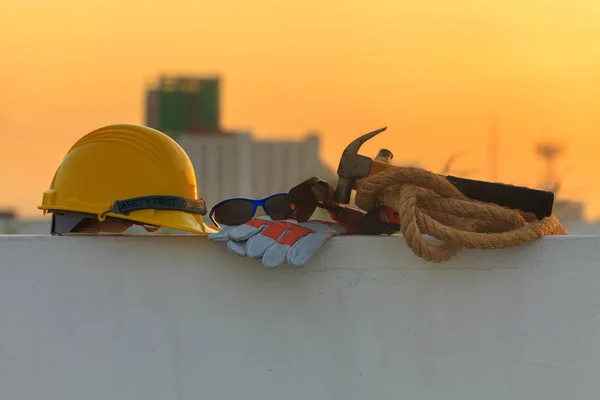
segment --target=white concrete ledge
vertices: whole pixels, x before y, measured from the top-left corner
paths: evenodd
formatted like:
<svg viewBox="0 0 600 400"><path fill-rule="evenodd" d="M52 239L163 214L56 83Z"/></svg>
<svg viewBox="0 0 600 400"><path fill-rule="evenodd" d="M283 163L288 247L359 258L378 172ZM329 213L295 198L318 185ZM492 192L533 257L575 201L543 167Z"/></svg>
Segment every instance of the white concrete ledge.
<svg viewBox="0 0 600 400"><path fill-rule="evenodd" d="M343 400L413 399L476 400L595 399L600 390L600 236L548 237L515 249L486 251L464 250L451 261L441 264L428 263L414 256L401 237L339 237L330 240L303 270L284 265L269 271L257 261L240 258L204 237L184 236L92 237L0 236L0 399L87 400L241 399L280 400L334 399Z"/></svg>

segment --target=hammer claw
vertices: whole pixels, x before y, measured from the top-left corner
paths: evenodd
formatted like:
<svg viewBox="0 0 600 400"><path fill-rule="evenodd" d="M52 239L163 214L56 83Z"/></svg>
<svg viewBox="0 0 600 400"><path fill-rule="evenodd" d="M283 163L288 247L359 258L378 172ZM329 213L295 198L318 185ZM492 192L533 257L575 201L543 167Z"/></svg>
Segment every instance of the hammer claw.
<svg viewBox="0 0 600 400"><path fill-rule="evenodd" d="M387 129L387 127L383 127L363 135L351 142L345 149L342 155L338 168L338 183L335 192L335 200L339 203L348 204L350 200L353 183L355 179L368 176L372 163L372 159L358 154L360 147L367 141Z"/></svg>
<svg viewBox="0 0 600 400"><path fill-rule="evenodd" d="M357 154L359 149L364 143L380 133L384 132L388 127L383 127L376 130L363 135L352 142L346 147L345 152L352 154Z"/></svg>

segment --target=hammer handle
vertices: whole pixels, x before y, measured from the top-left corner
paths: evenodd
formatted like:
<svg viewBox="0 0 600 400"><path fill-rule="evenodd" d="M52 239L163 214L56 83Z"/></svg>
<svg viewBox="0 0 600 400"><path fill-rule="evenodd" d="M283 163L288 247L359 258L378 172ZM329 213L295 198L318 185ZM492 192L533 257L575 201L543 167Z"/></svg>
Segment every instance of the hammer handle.
<svg viewBox="0 0 600 400"><path fill-rule="evenodd" d="M547 191L538 190L525 187L505 184L468 179L437 174L450 182L462 192L467 197L473 200L491 203L535 214L539 220L552 215L554 199L554 193ZM397 166L391 164L379 161L373 160L369 176Z"/></svg>
<svg viewBox="0 0 600 400"><path fill-rule="evenodd" d="M451 176L444 177L455 186L468 198L484 202L494 203L498 205L533 213L539 221L552 215L554 199L554 192L538 190L525 187L492 182L488 182L468 179Z"/></svg>

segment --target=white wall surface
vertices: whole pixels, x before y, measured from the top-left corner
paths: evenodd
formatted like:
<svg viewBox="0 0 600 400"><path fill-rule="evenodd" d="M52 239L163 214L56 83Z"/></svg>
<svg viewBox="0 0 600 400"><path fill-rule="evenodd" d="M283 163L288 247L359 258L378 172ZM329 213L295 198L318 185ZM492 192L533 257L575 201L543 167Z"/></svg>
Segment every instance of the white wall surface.
<svg viewBox="0 0 600 400"><path fill-rule="evenodd" d="M347 400L384 399L505 400L596 399L600 393L600 236L547 237L520 248L490 251L465 250L447 264L429 264L413 255L400 237L344 237L331 239L304 270L284 265L269 271L258 262L231 255L224 246L196 236L94 237L1 236L0 245L0 399L39 400L195 400L199 399L264 400Z"/></svg>

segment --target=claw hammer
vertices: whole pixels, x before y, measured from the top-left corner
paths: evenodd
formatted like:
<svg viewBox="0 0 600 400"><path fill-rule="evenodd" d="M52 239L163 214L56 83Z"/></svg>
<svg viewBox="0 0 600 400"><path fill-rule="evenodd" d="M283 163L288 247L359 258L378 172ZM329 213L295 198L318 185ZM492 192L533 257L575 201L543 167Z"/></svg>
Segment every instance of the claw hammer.
<svg viewBox="0 0 600 400"><path fill-rule="evenodd" d="M554 200L554 193L525 187L493 182L488 182L438 174L450 182L467 197L473 200L491 203L535 214L536 218L540 220L552 215ZM349 204L354 183L358 179L367 177L395 166L387 162L377 160L358 154L360 147L368 140L385 131L388 127L383 127L359 137L349 144L342 153L337 172L338 180L334 195L336 203Z"/></svg>

